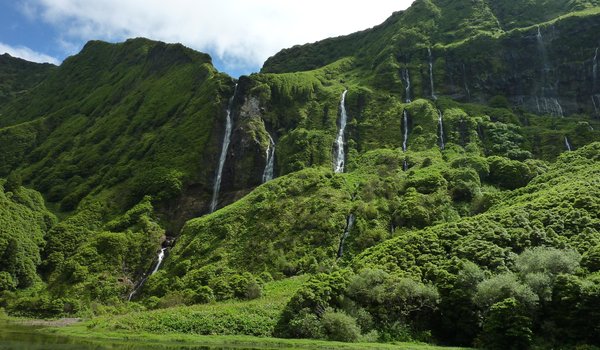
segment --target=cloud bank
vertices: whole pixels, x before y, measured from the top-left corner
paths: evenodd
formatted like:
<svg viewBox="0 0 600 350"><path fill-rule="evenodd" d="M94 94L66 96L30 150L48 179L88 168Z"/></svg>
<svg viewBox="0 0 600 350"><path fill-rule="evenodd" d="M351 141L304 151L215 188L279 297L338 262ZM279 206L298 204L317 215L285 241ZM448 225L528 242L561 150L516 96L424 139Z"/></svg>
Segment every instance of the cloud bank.
<svg viewBox="0 0 600 350"><path fill-rule="evenodd" d="M169 42L180 42L195 49L210 53L230 69L255 69L261 66L265 59L284 48L335 36L347 34L371 27L384 21L392 12L404 9L411 4L413 0L379 0L372 2L353 0L311 0L297 1L275 0L169 0L25 0L24 7L28 16L34 16L58 28L63 35L59 40L65 43L81 42L92 39L117 40L141 36Z"/></svg>
<svg viewBox="0 0 600 350"><path fill-rule="evenodd" d="M42 53L37 52L27 47L21 46L13 46L2 43L0 43L0 54L8 53L10 56L21 58L28 61L41 63L45 63L60 64L60 61L58 59Z"/></svg>

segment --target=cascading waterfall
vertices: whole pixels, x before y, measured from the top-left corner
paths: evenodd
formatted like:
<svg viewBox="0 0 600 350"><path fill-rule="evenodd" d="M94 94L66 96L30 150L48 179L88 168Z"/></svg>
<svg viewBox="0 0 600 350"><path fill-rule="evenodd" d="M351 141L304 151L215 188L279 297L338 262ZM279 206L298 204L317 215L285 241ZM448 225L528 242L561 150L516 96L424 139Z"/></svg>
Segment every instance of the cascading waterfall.
<svg viewBox="0 0 600 350"><path fill-rule="evenodd" d="M150 275L152 275L156 273L160 267L165 256L165 252L167 248L161 248L157 258L157 262L153 270Z"/></svg>
<svg viewBox="0 0 600 350"><path fill-rule="evenodd" d="M407 68L402 71L402 77L405 83L405 101L406 103L410 103L411 101L410 88L411 88L410 75L408 70Z"/></svg>
<svg viewBox="0 0 600 350"><path fill-rule="evenodd" d="M226 114L226 125L223 143L218 166L213 187L213 194L211 203L210 208L210 213L215 212L218 202L218 197L221 185L222 175L223 170L231 137L233 127L232 112L234 100L237 93L238 84L235 84L234 93L229 100L228 106Z"/></svg>
<svg viewBox="0 0 600 350"><path fill-rule="evenodd" d="M598 58L598 54L599 48L596 48L595 53L593 60L592 78L593 82L592 89L592 93L591 97L594 108L595 113L596 115L600 115L600 94L597 94L598 90L597 80L598 68L597 60Z"/></svg>
<svg viewBox="0 0 600 350"><path fill-rule="evenodd" d="M156 273L160 267L165 257L167 248L163 246L160 250L157 257L157 261L155 266L150 274L144 273L141 280L135 285L133 290L132 291L128 296L128 301L131 301L132 299L137 293L140 289L145 283L149 276L150 276Z"/></svg>
<svg viewBox="0 0 600 350"><path fill-rule="evenodd" d="M467 97L469 101L471 98L470 90L468 86L468 84L466 70L465 64L463 63L462 65L463 77L465 92L467 93Z"/></svg>
<svg viewBox="0 0 600 350"><path fill-rule="evenodd" d="M595 50L595 54L593 60L593 71L592 69L593 77L593 92L596 92L597 82L597 74L598 68L597 64L598 52L599 48L597 47Z"/></svg>
<svg viewBox="0 0 600 350"><path fill-rule="evenodd" d="M440 149L443 150L445 149L444 133L443 124L443 115L442 111L438 109L438 121L439 127L440 145Z"/></svg>
<svg viewBox="0 0 600 350"><path fill-rule="evenodd" d="M405 153L407 150L408 130L408 113L405 108L405 110L403 112L403 123L404 127L403 142L402 148Z"/></svg>
<svg viewBox="0 0 600 350"><path fill-rule="evenodd" d="M536 97L536 102L538 113L549 113L550 115L563 117L564 113L562 107L557 98L551 97Z"/></svg>
<svg viewBox="0 0 600 350"><path fill-rule="evenodd" d="M569 152L573 150L572 149L567 137L566 135L564 138L565 145L568 152L569 150Z"/></svg>
<svg viewBox="0 0 600 350"><path fill-rule="evenodd" d="M273 179L274 175L274 167L275 147L275 143L273 139L269 133L267 133L269 140L269 145L267 149L266 154L267 160L265 168L263 172L262 181L264 183L269 181Z"/></svg>
<svg viewBox="0 0 600 350"><path fill-rule="evenodd" d="M428 48L429 66L429 74L430 82L431 96L433 100L437 100L437 96L436 96L434 87L433 68L433 62L431 50L432 49Z"/></svg>
<svg viewBox="0 0 600 350"><path fill-rule="evenodd" d="M556 97L548 97L547 90L550 95L556 94L556 88L551 85L555 84L551 82L548 75L551 69L548 58L547 50L541 30L540 26L537 26L537 33L536 37L538 45L538 49L541 55L543 67L541 73L541 80L542 84L541 93L541 97L535 96L538 113L547 113L551 115L563 117L564 113L563 109L559 101Z"/></svg>
<svg viewBox="0 0 600 350"><path fill-rule="evenodd" d="M410 75L408 69L404 69L402 73L403 78L405 83L405 103L411 103L410 89L411 85L410 80ZM403 123L404 127L403 134L403 142L402 146L403 152L407 152L408 130L408 112L406 107L403 112ZM406 171L408 168L408 164L405 158L403 164L403 169Z"/></svg>
<svg viewBox="0 0 600 350"><path fill-rule="evenodd" d="M350 232L351 231L355 221L355 217L354 214L349 214L346 221L346 226L340 241L337 257L338 259L342 257L343 253L343 251L344 243Z"/></svg>
<svg viewBox="0 0 600 350"><path fill-rule="evenodd" d="M336 151L334 162L334 173L342 173L344 170L345 161L344 142L344 135L347 122L347 115L345 107L345 98L348 90L344 90L342 94L340 105L341 114L340 117L340 125L336 139L337 153Z"/></svg>

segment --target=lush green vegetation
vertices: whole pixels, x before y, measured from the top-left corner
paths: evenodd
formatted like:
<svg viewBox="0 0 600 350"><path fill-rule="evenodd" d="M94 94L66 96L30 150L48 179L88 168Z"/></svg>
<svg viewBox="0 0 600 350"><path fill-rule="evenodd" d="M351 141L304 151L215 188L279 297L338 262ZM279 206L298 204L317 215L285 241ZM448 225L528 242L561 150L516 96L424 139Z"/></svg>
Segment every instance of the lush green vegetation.
<svg viewBox="0 0 600 350"><path fill-rule="evenodd" d="M0 267L0 292L8 292L29 287L36 283L39 279L36 270L41 261L40 248L44 246L44 239L48 230L52 227L56 220L55 216L48 211L45 207L43 199L39 193L22 187L18 178L14 176L0 183L0 256L2 260Z"/></svg>
<svg viewBox="0 0 600 350"><path fill-rule="evenodd" d="M55 67L50 64L39 64L12 57L7 53L0 56L0 74L2 77L0 84L0 105L31 89L45 79Z"/></svg>
<svg viewBox="0 0 600 350"><path fill-rule="evenodd" d="M210 56L179 46L135 38L119 44L92 42L57 68L17 63L0 73L8 78L0 90L5 101L0 107L0 176L4 177L0 199L0 305L11 315L38 317L76 315L92 319L85 326L96 333L141 334L151 337L179 334L302 338L351 342L421 342L502 349L506 348L600 346L597 306L600 301L600 161L600 122L592 102L600 92L592 61L600 25L596 1L517 1L513 2L420 0L373 29L286 50L266 61L263 72L240 78L235 89L233 80L212 68ZM235 122L224 168L217 212L208 213L227 112ZM349 118L345 134L345 173L335 174L332 170L342 91ZM271 137L275 144L275 180L261 184ZM169 247L164 263L152 274L160 246Z"/></svg>

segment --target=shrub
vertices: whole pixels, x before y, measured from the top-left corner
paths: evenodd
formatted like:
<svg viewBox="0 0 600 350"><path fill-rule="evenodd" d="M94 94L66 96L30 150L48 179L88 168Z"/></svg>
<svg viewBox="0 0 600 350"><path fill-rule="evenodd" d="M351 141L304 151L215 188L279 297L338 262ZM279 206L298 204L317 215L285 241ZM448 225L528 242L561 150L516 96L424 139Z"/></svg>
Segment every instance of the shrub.
<svg viewBox="0 0 600 350"><path fill-rule="evenodd" d="M501 157L494 156L487 159L490 165L490 172L488 180L492 183L496 184L507 189L516 189L525 186L533 177L531 170L527 165L522 162Z"/></svg>
<svg viewBox="0 0 600 350"><path fill-rule="evenodd" d="M343 312L333 311L332 309L328 309L324 314L321 321L323 326L324 333L328 340L348 342L356 342L360 336L361 333L355 319Z"/></svg>
<svg viewBox="0 0 600 350"><path fill-rule="evenodd" d="M535 307L537 304L539 299L537 295L533 292L529 286L523 284L518 280L516 275L512 273L504 273L483 281L478 286L474 298L474 302L479 306L485 310L492 306L494 304L508 298L512 298L519 301L521 305L531 308Z"/></svg>
<svg viewBox="0 0 600 350"><path fill-rule="evenodd" d="M287 334L289 337L296 338L325 339L325 336L323 326L319 317L308 309L303 309L294 317L290 320L287 328L289 333Z"/></svg>
<svg viewBox="0 0 600 350"><path fill-rule="evenodd" d="M532 321L526 314L525 310L515 298L508 298L491 306L488 316L484 319L483 330L479 340L485 349L516 349L528 349L532 340Z"/></svg>
<svg viewBox="0 0 600 350"><path fill-rule="evenodd" d="M17 286L17 284L11 274L5 271L1 271L0 274L0 291L4 291L6 290L10 291L15 289Z"/></svg>
<svg viewBox="0 0 600 350"><path fill-rule="evenodd" d="M587 269L591 272L595 272L600 271L600 245L596 245L592 247L583 255L581 263L583 267Z"/></svg>

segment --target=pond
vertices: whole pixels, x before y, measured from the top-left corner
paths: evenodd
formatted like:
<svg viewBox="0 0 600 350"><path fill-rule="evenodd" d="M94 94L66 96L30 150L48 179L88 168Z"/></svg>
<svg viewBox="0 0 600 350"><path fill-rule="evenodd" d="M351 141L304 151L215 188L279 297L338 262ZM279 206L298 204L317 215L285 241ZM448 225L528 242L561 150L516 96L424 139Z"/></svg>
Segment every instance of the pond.
<svg viewBox="0 0 600 350"><path fill-rule="evenodd" d="M176 343L178 344L126 341L99 340L84 338L72 337L68 337L45 332L40 332L40 326L30 326L0 321L0 349L5 350L110 350L220 350L250 350L250 348L241 348L204 346L194 344Z"/></svg>

